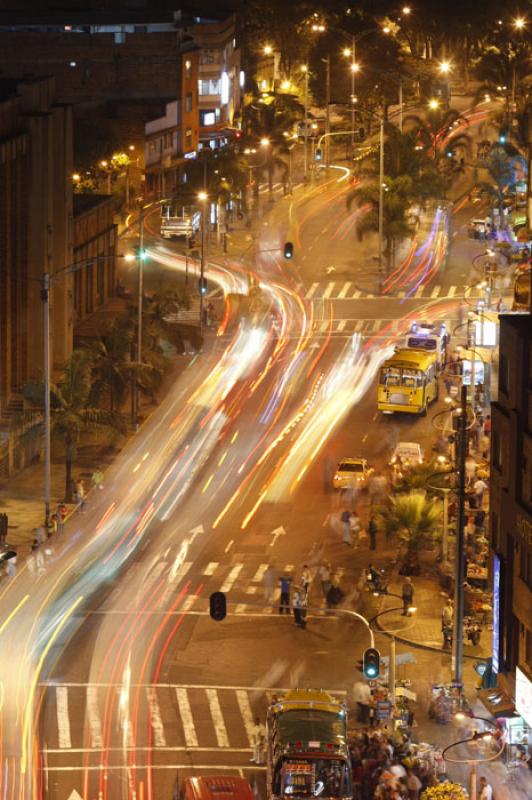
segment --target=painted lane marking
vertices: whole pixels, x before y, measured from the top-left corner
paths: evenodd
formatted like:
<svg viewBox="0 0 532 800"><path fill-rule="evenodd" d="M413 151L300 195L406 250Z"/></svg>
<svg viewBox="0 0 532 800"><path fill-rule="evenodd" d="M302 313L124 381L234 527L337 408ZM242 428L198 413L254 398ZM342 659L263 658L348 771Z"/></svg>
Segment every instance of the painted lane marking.
<svg viewBox="0 0 532 800"><path fill-rule="evenodd" d="M222 585L220 591L225 592L225 593L229 592L238 576L244 565L245 564L241 563L235 565L231 570L228 576Z"/></svg>
<svg viewBox="0 0 532 800"><path fill-rule="evenodd" d="M338 295L338 299L342 299L346 297L350 287L351 287L352 283L352 282L347 281Z"/></svg>
<svg viewBox="0 0 532 800"><path fill-rule="evenodd" d="M217 691L214 689L205 689L212 718L217 741L219 747L229 747L229 741L226 728L219 701Z"/></svg>
<svg viewBox="0 0 532 800"><path fill-rule="evenodd" d="M59 749L69 749L72 747L68 705L68 689L64 686L58 686L56 689L56 708L58 732Z"/></svg>
<svg viewBox="0 0 532 800"><path fill-rule="evenodd" d="M198 747L198 742L197 737L188 696L187 689L183 687L176 687L177 700L183 728L185 740L187 747Z"/></svg>
<svg viewBox="0 0 532 800"><path fill-rule="evenodd" d="M209 562L205 568L202 574L205 576L212 576L216 570L219 565L219 562Z"/></svg>
<svg viewBox="0 0 532 800"><path fill-rule="evenodd" d="M247 692L238 689L236 693L238 703L248 738L251 747L253 744L253 734L254 728L253 717Z"/></svg>
<svg viewBox="0 0 532 800"><path fill-rule="evenodd" d="M102 747L103 745L102 731L97 698L97 689L93 686L87 686L86 698L87 705L88 717L91 740L93 747Z"/></svg>
<svg viewBox="0 0 532 800"><path fill-rule="evenodd" d="M154 735L155 747L166 747L166 742L165 733L158 701L155 688L149 686L146 691L150 716L151 725Z"/></svg>
<svg viewBox="0 0 532 800"><path fill-rule="evenodd" d="M318 283L313 283L307 293L305 297L305 299L311 299L315 293L319 285Z"/></svg>

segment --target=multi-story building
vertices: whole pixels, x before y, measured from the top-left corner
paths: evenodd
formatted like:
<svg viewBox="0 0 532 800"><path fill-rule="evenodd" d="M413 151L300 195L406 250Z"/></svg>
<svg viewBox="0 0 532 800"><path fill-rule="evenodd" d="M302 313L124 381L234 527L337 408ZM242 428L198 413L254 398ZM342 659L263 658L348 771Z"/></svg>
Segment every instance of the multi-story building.
<svg viewBox="0 0 532 800"><path fill-rule="evenodd" d="M145 150L146 192L148 197L164 197L172 193L179 180L180 174L187 160L196 157L199 143L198 82L199 51L189 43L180 56L179 80L176 99L166 104L166 111L164 115L148 122L145 127Z"/></svg>
<svg viewBox="0 0 532 800"><path fill-rule="evenodd" d="M500 316L500 352L498 390L498 399L491 405L492 415L490 490L490 532L494 566L494 610L493 662L510 695L515 697L514 678L517 669L520 689L532 697L532 327L530 314L509 314Z"/></svg>
<svg viewBox="0 0 532 800"><path fill-rule="evenodd" d="M47 272L51 275L72 262L72 131L70 107L56 102L54 79L49 78L19 80L5 79L0 81L0 423L3 429L4 449L0 462L5 471L24 461L24 453L18 453L16 421L22 414L22 387L31 378L43 376L43 310L41 296L43 274ZM72 302L71 277L53 282L51 294L51 331L50 348L52 363L57 367L70 355L72 339Z"/></svg>
<svg viewBox="0 0 532 800"><path fill-rule="evenodd" d="M114 222L113 198L107 195L75 194L73 200L74 221L73 244L73 261L81 267L73 273L73 310L74 328L82 320L104 305L116 292L116 261L117 227Z"/></svg>
<svg viewBox="0 0 532 800"><path fill-rule="evenodd" d="M199 49L199 104L200 126L200 145L214 148L226 143L229 128L235 127L239 120L241 108L244 83L244 75L241 68L241 58L237 40L236 17L232 14L220 21L198 18L191 24L185 23L182 30L185 37L190 37Z"/></svg>

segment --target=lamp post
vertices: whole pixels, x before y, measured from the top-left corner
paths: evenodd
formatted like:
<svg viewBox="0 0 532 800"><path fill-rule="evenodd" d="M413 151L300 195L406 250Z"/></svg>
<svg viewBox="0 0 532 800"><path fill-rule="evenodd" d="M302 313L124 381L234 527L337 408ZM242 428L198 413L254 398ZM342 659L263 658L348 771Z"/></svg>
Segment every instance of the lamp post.
<svg viewBox="0 0 532 800"><path fill-rule="evenodd" d="M493 738L495 732L487 731L475 731L471 736L457 741L447 746L442 752L442 757L447 761L451 763L466 764L470 766L470 800L477 800L477 764L489 762L496 760L503 752L506 745L504 738L502 740L499 749L491 756L484 758L468 758L462 759L449 757L447 754L452 748L480 740ZM464 719L468 718L481 720L483 722L490 725L497 731L497 725L489 719L471 714L464 714L460 712L455 715L455 719Z"/></svg>
<svg viewBox="0 0 532 800"><path fill-rule="evenodd" d="M446 60L439 63L438 69L439 73L444 76L449 76L452 69L452 65L450 61ZM448 103L450 104L451 98L451 89L450 80L451 79L447 78L446 83L446 98Z"/></svg>
<svg viewBox="0 0 532 800"><path fill-rule="evenodd" d="M384 108L379 119L379 204L378 227L378 256L379 270L382 276L383 264L383 250L384 206Z"/></svg>
<svg viewBox="0 0 532 800"><path fill-rule="evenodd" d="M304 74L304 180L307 181L308 167L308 95L308 82L309 78L307 65L302 65L301 70Z"/></svg>
<svg viewBox="0 0 532 800"><path fill-rule="evenodd" d="M454 613L452 659L452 668L453 680L460 684L462 683L463 635L464 597L465 563L464 559L465 553L465 544L464 540L465 530L465 464L467 452L467 387L462 384L460 413L458 419L458 466L459 479L458 492L458 513L456 543L455 585L454 596Z"/></svg>
<svg viewBox="0 0 532 800"><path fill-rule="evenodd" d="M139 243L137 252L138 274L138 306L137 329L137 357L139 364L142 363L142 345L143 327L142 323L143 305L143 265L145 256L144 249L144 208L142 198L139 198ZM135 382L133 417L133 424L138 425L139 409L139 391L138 382Z"/></svg>
<svg viewBox="0 0 532 800"><path fill-rule="evenodd" d="M197 197L201 204L201 219L200 272L200 281L199 288L200 298L199 313L200 333L203 334L204 322L204 315L203 311L204 305L204 282L205 260L205 233L206 221L205 214L208 197L208 195L204 190L198 193Z"/></svg>

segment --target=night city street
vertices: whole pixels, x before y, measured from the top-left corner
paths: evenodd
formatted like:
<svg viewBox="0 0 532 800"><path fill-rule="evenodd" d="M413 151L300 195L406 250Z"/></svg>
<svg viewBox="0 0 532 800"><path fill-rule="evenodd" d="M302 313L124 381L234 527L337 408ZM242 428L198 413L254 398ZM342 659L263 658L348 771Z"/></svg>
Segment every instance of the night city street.
<svg viewBox="0 0 532 800"><path fill-rule="evenodd" d="M0 11L0 798L8 800L281 800L529 800L532 796L532 222L532 5L427 2L409 5L265 0L98 0L29 3L7 0Z"/></svg>

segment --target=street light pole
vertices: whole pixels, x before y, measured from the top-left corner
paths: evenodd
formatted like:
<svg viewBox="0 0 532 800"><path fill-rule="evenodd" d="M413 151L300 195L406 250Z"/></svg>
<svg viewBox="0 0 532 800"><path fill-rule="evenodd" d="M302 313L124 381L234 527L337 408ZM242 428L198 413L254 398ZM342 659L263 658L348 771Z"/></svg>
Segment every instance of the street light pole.
<svg viewBox="0 0 532 800"><path fill-rule="evenodd" d="M328 55L325 60L326 66L326 118L325 131L326 135L330 133L330 108L331 92L330 69L330 56ZM326 167L328 170L330 163L330 152L329 137L327 137L326 144L325 161Z"/></svg>
<svg viewBox="0 0 532 800"><path fill-rule="evenodd" d="M43 310L44 358L44 445L45 467L45 479L44 483L45 505L44 526L47 531L50 517L51 481L51 426L50 403L50 374L51 370L50 359L50 277L49 273L44 273L43 280L43 288L41 294L43 302Z"/></svg>
<svg viewBox="0 0 532 800"><path fill-rule="evenodd" d="M200 318L199 322L200 326L200 334L203 334L204 322L204 295L203 291L204 285L205 259L205 227L206 225L205 212L207 200L207 195L205 191L198 193L198 198L202 204L201 219L200 257L200 278L199 287L200 299L199 312Z"/></svg>
<svg viewBox="0 0 532 800"><path fill-rule="evenodd" d="M356 65L356 38L354 34L352 37L352 47L351 54L352 52L351 75L351 151L351 158L353 158L354 153L355 131L355 89L356 85L355 81Z"/></svg>
<svg viewBox="0 0 532 800"><path fill-rule="evenodd" d="M305 64L303 68L305 77L304 94L304 180L307 181L308 165L308 68Z"/></svg>
<svg viewBox="0 0 532 800"><path fill-rule="evenodd" d="M380 272L382 276L383 264L383 245L384 211L384 109L379 120L379 204L378 227L378 260Z"/></svg>
<svg viewBox="0 0 532 800"><path fill-rule="evenodd" d="M458 513L456 537L456 553L455 576L453 638L452 658L452 668L453 680L460 684L462 683L463 633L464 601L465 557L464 537L465 529L465 466L467 447L467 386L462 385L461 392L461 403L460 414L458 418L458 468L459 476L458 499Z"/></svg>
<svg viewBox="0 0 532 800"><path fill-rule="evenodd" d="M138 308L137 331L137 354L138 364L142 363L142 349L143 325L142 321L143 309L143 265L144 253L143 249L144 233L144 212L143 203L141 200L139 212L139 244L137 253L138 271ZM138 381L135 381L133 412L133 417L132 421L134 425L138 424L139 410L139 388Z"/></svg>

